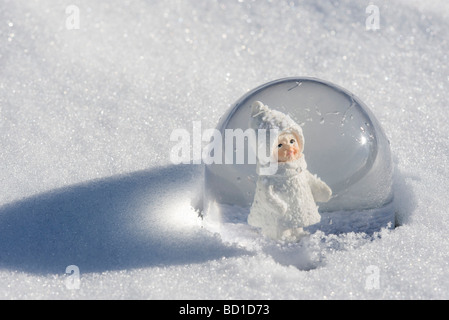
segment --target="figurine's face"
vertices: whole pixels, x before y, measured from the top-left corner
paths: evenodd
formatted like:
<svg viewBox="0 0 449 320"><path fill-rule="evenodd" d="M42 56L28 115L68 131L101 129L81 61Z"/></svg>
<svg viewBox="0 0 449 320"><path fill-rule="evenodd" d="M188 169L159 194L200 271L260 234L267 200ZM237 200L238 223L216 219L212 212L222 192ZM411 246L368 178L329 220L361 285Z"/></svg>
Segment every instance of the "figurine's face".
<svg viewBox="0 0 449 320"><path fill-rule="evenodd" d="M302 147L301 142L297 139L295 135L290 133L286 133L280 135L278 139L277 151L278 157L278 162L287 162L296 160L300 158L302 154L301 151Z"/></svg>

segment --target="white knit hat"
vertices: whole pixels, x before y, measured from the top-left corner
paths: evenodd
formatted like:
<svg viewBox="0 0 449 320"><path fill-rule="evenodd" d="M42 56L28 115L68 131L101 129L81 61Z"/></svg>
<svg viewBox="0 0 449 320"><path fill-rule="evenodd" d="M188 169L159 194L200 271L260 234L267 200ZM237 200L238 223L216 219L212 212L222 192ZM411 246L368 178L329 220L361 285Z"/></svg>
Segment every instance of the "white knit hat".
<svg viewBox="0 0 449 320"><path fill-rule="evenodd" d="M277 143L279 135L285 133L291 133L295 135L302 148L304 148L304 139L302 129L290 116L276 110L273 110L259 101L255 101L251 107L251 117L249 121L249 127L255 130L264 129L268 132L271 130L276 130L278 134L274 136L270 135L269 139L266 139L266 150L269 150L270 154L273 154L274 147Z"/></svg>

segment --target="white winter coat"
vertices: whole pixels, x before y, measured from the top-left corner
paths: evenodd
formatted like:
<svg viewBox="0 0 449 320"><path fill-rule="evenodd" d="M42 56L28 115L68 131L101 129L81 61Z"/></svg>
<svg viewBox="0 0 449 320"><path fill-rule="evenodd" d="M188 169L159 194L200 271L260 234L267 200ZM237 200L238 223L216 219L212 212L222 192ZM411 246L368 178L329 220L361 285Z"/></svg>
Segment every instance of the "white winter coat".
<svg viewBox="0 0 449 320"><path fill-rule="evenodd" d="M277 163L277 171L273 174L259 176L256 186L255 194L248 218L248 223L253 226L261 228L262 233L273 239L281 239L287 230L292 230L309 226L318 223L321 219L316 202L325 202L330 199L332 192L325 182L307 170L307 164L302 153L300 158L294 161ZM252 107L252 118L249 125L254 129L277 129L280 133L288 131L294 134L305 145L301 127L294 122L289 116L278 111L272 110L260 102L255 102ZM269 150L273 154L273 149L277 144L277 137L273 137L268 143ZM271 161L276 161L274 157Z"/></svg>

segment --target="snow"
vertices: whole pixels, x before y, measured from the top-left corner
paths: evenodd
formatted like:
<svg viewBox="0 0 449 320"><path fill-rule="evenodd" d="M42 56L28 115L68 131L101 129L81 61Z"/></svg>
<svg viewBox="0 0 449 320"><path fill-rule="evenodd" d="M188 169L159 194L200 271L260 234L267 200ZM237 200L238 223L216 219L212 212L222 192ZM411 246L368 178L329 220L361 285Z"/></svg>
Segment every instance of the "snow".
<svg viewBox="0 0 449 320"><path fill-rule="evenodd" d="M79 29L67 29L68 4L57 1L1 0L0 5L0 158L0 299L449 299L449 217L447 213L449 173L449 124L447 117L449 80L448 55L449 4L441 0L425 1L286 1L72 1L79 10ZM221 225L199 218L192 205L199 197L202 175L202 165L173 165L170 161L170 132L181 127L191 131L193 121L201 121L202 128L213 128L228 107L249 90L269 81L290 76L311 76L333 82L353 92L371 108L390 139L395 168L394 185L398 227L371 235L351 233L328 236L319 231L300 244L280 245L254 235L243 225L229 223ZM365 30L366 7L371 3L379 7L380 30ZM79 289L73 288L66 282L76 276L64 273L70 264L79 267Z"/></svg>

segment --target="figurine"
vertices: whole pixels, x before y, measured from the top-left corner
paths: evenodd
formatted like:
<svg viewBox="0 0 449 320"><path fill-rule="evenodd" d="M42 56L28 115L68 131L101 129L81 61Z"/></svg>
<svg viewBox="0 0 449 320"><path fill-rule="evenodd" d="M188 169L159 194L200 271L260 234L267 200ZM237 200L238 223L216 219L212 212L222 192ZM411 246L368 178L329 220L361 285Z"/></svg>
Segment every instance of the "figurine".
<svg viewBox="0 0 449 320"><path fill-rule="evenodd" d="M261 102L257 101L252 104L250 126L254 129L278 130L279 135L267 143L267 148L271 153L271 161L277 161L277 171L273 174L259 175L254 198L247 221L250 225L260 228L263 234L273 239L291 242L298 241L304 236L310 233L303 229L319 222L321 219L316 202L326 202L332 197L332 192L329 186L319 178L308 171L303 152L304 148L304 139L301 127L287 115L277 110L272 110Z"/></svg>

